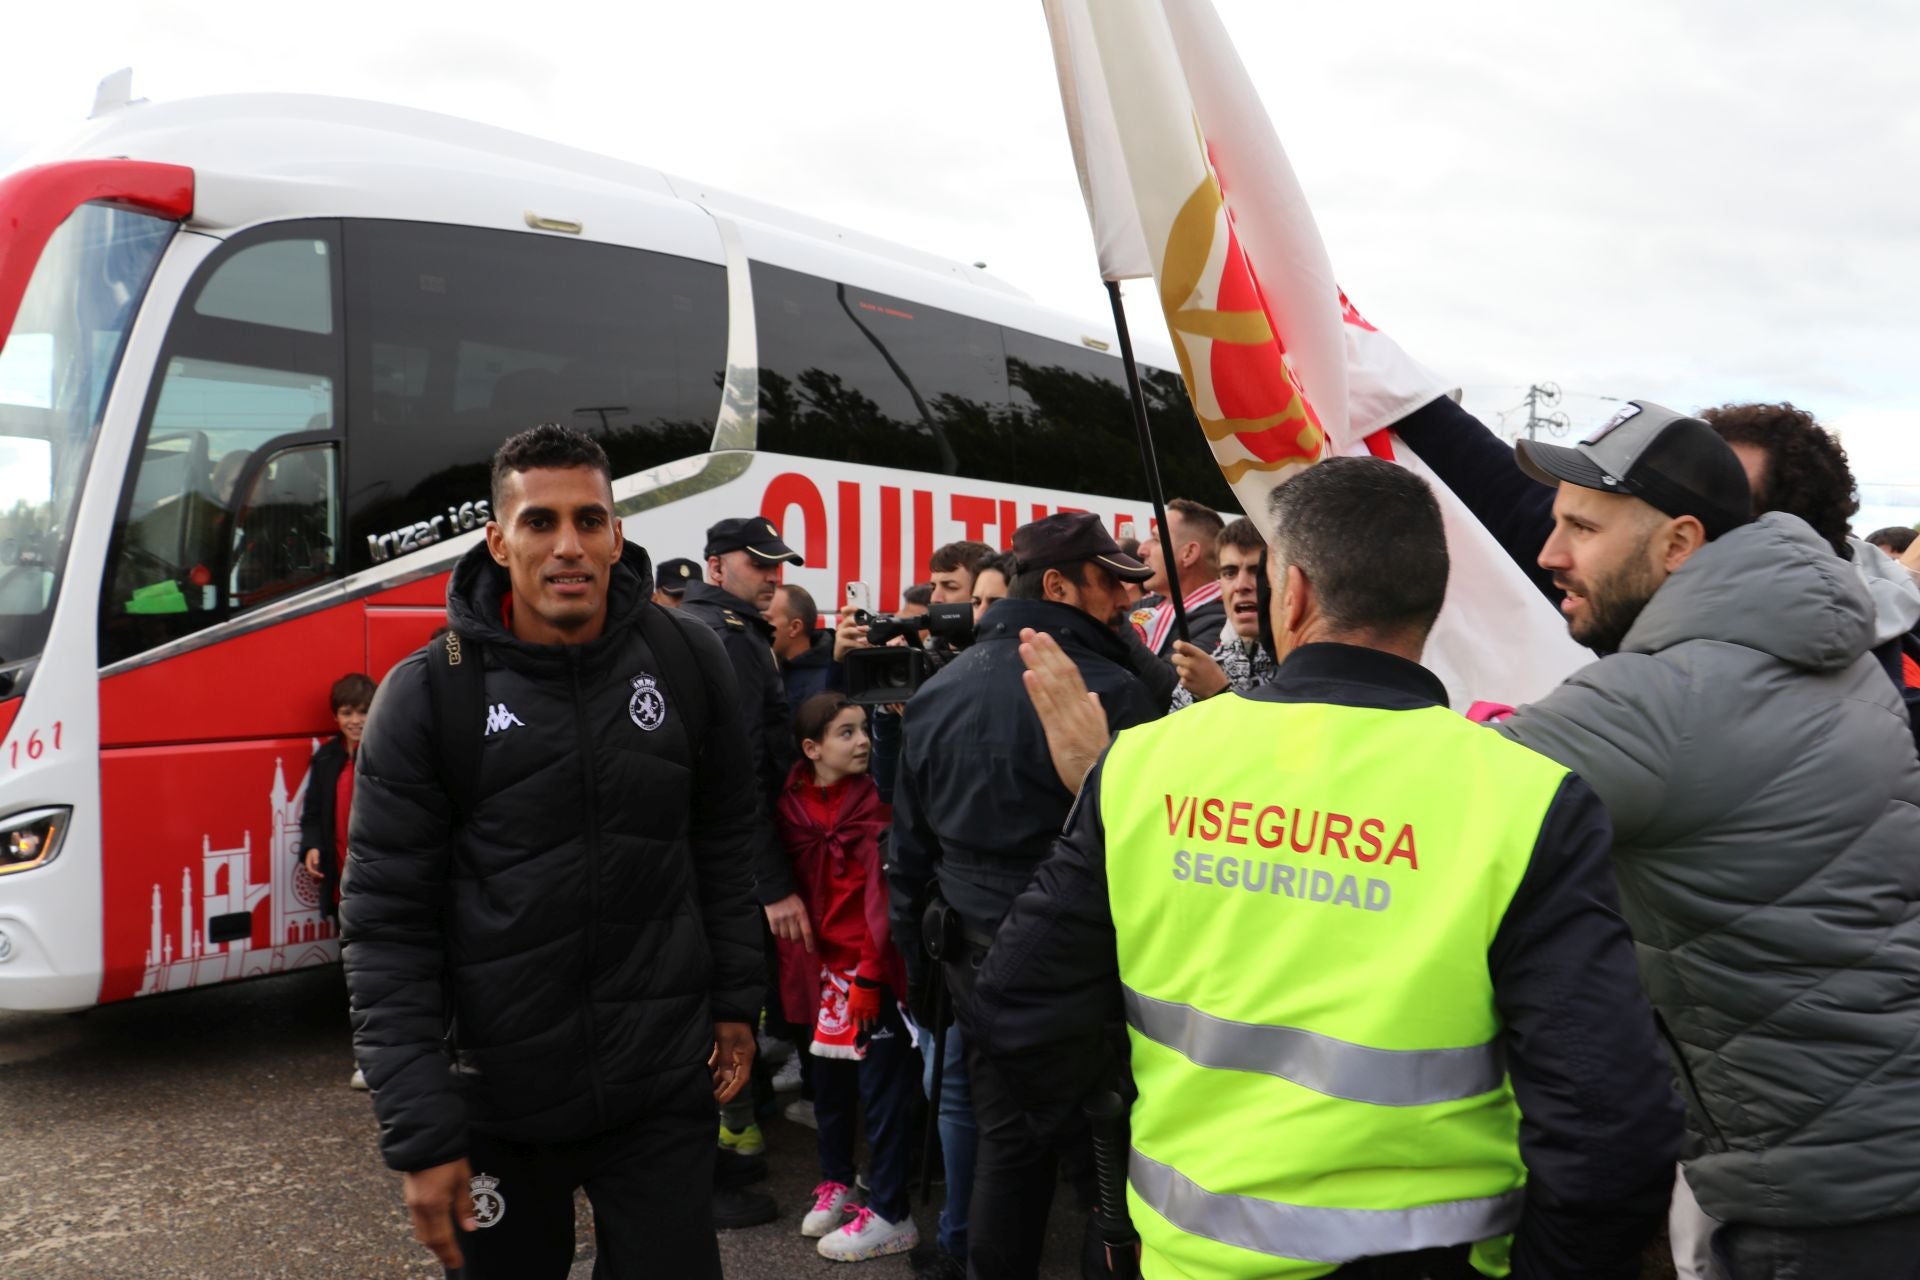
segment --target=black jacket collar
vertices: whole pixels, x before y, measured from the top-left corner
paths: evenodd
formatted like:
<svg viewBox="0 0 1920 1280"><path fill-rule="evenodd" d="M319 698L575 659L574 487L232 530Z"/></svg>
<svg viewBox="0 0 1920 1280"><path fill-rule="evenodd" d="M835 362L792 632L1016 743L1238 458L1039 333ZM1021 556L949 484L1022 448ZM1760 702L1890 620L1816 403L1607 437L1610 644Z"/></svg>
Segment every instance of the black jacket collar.
<svg viewBox="0 0 1920 1280"><path fill-rule="evenodd" d="M827 667L832 663L835 638L835 631L822 629L816 631L811 640L808 650L782 662L783 669L790 670L820 668Z"/></svg>
<svg viewBox="0 0 1920 1280"><path fill-rule="evenodd" d="M1284 702L1328 702L1346 705L1404 709L1449 704L1445 685L1431 672L1419 664L1380 650L1339 643L1314 643L1294 649L1280 665L1272 681L1245 695L1258 700Z"/></svg>
<svg viewBox="0 0 1920 1280"><path fill-rule="evenodd" d="M578 648L577 658L591 662L619 647L624 630L639 623L642 609L649 607L652 587L651 565L645 550L629 542L620 560L612 565L609 578L607 622L601 636L583 646L537 645L519 639L502 622L502 602L511 592L508 572L495 562L483 541L460 558L449 579L447 608L450 624L466 638L480 641L501 654L517 654L522 662L565 664L569 648Z"/></svg>
<svg viewBox="0 0 1920 1280"><path fill-rule="evenodd" d="M1052 636L1064 645L1072 643L1125 667L1129 667L1127 647L1112 630L1079 609L1053 601L1007 598L996 601L982 618L976 641L1007 640L1017 642L1022 629L1029 628Z"/></svg>
<svg viewBox="0 0 1920 1280"><path fill-rule="evenodd" d="M683 594L683 602L732 613L737 616L749 627L761 632L770 642L773 634L772 628L754 605L711 583L690 583Z"/></svg>

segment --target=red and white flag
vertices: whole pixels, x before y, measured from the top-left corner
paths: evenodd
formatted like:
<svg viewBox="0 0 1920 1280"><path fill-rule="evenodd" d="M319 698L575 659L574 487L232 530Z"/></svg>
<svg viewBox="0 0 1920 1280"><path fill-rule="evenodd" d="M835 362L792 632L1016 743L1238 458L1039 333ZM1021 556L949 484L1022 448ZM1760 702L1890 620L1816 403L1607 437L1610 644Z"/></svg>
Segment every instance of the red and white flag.
<svg viewBox="0 0 1920 1280"><path fill-rule="evenodd" d="M1466 508L1387 428L1448 390L1446 383L1361 317L1340 290L1302 190L1248 75L1209 0L1044 0L1068 126L1104 279L1153 278L1190 397L1209 446L1244 509L1270 539L1266 495L1298 471L1327 455L1374 452L1423 474L1441 499L1452 565L1447 601L1424 658L1462 709L1477 700L1518 703L1540 697L1591 657L1570 639L1559 616Z"/></svg>

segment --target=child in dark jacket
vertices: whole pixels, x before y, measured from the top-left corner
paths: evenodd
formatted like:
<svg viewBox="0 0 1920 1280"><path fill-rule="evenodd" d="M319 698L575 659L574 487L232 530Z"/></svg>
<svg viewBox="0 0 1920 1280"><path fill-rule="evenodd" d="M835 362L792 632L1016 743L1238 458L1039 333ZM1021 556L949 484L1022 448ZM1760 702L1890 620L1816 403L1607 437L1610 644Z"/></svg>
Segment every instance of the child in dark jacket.
<svg viewBox="0 0 1920 1280"><path fill-rule="evenodd" d="M340 733L317 748L310 762L301 814L300 859L306 873L320 881L320 910L337 923L341 881L345 865L355 760L376 685L367 675L353 672L337 680L330 689L330 707ZM350 1081L352 1088L367 1089L363 1073L357 1066Z"/></svg>
<svg viewBox="0 0 1920 1280"><path fill-rule="evenodd" d="M836 691L806 699L795 715L795 733L802 753L780 797L775 818L813 927L814 951L782 942L782 1005L790 1021L813 1027L814 1101L822 1176L800 1230L819 1239L818 1253L831 1260L856 1261L907 1251L919 1242L907 1199L909 1126L919 1061L897 1001L905 989L905 966L891 939L881 843L892 816L867 772L871 753L864 710ZM871 1192L866 1207L851 1206L857 1118L864 1102L871 1166Z"/></svg>

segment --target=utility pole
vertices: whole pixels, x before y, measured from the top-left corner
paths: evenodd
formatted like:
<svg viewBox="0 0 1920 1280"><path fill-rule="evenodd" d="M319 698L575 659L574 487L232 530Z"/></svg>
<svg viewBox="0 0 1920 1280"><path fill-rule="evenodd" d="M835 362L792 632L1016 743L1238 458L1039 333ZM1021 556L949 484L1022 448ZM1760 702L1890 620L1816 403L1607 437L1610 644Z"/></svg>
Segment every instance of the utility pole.
<svg viewBox="0 0 1920 1280"><path fill-rule="evenodd" d="M1540 429L1544 428L1552 435L1558 436L1565 435L1570 428L1570 421L1564 413L1558 412L1543 415L1539 410L1557 405L1563 396L1558 384L1548 382L1530 385L1525 399L1528 409L1528 417L1525 428L1529 440L1536 440Z"/></svg>

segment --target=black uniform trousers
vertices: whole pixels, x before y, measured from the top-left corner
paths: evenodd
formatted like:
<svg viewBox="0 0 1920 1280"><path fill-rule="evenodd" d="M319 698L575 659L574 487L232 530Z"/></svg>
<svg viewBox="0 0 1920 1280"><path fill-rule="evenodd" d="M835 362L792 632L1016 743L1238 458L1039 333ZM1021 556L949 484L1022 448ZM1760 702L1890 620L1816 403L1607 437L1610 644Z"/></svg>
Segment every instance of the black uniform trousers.
<svg viewBox="0 0 1920 1280"><path fill-rule="evenodd" d="M967 1272L970 1280L1036 1280L1045 1241L1049 1214L1063 1165L1083 1209L1093 1203L1091 1140L1087 1130L1053 1139L1036 1134L1020 1101L992 1062L979 1053L971 1036L967 1037L967 1060L978 1141L969 1211ZM957 1011L965 1022L973 1005L977 960L946 963L947 983ZM1098 1254L1089 1222L1082 1275L1104 1275L1104 1266L1095 1270L1092 1261Z"/></svg>
<svg viewBox="0 0 1920 1280"><path fill-rule="evenodd" d="M583 1187L592 1206L596 1241L595 1280L721 1280L721 1269L712 1213L712 1168L716 1153L712 1110L652 1116L611 1133L573 1143L529 1144L472 1134L468 1159L475 1179L475 1208L480 1230L458 1234L465 1265L448 1280L566 1280L575 1254L574 1191Z"/></svg>

